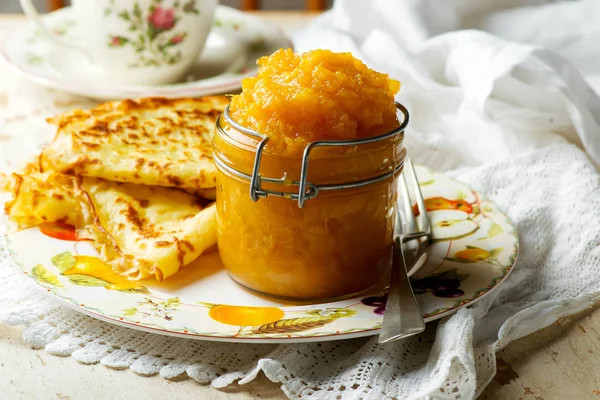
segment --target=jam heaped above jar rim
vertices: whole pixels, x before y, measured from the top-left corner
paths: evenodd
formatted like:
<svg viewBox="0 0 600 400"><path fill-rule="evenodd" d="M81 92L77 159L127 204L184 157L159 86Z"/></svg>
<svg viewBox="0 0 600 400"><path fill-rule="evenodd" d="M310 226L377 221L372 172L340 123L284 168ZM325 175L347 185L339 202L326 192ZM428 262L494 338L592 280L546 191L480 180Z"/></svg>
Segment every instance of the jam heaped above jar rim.
<svg viewBox="0 0 600 400"><path fill-rule="evenodd" d="M398 126L397 113L394 98L400 88L400 82L383 73L373 70L350 53L335 53L329 50L315 50L298 54L289 49L282 49L257 61L260 66L257 76L243 79L241 93L232 97L230 108L231 118L241 125L271 138L266 150L283 155L301 155L308 143L323 140L348 140L363 139L382 135Z"/></svg>

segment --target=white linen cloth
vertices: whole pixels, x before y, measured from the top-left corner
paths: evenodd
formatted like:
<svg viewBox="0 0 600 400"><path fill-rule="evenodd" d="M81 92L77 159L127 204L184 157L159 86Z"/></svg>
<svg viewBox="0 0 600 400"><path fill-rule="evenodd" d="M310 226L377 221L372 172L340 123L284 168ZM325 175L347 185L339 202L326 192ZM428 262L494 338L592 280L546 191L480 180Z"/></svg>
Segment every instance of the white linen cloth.
<svg viewBox="0 0 600 400"><path fill-rule="evenodd" d="M33 288L0 261L0 321L28 326L23 337L34 347L45 347L50 354L71 355L83 363L94 363L172 378L187 374L194 379L218 387L252 380L261 370L292 398L335 399L471 399L477 396L495 375L495 352L516 339L547 326L563 316L583 310L600 298L600 196L597 166L600 161L600 98L589 85L600 87L600 24L600 2L593 0L564 2L528 0L338 0L332 10L294 38L298 50L325 47L340 51L351 51L375 69L389 73L404 84L399 98L412 112L406 140L411 157L417 162L448 173L484 193L504 209L520 231L521 250L516 267L505 283L481 302L429 326L422 335L380 347L373 338L316 344L278 345L229 345L170 338L119 328L67 310ZM11 140L0 142L0 168L6 169L33 152L52 135L42 118L67 108L91 105L85 100L42 89L0 71L0 121Z"/></svg>

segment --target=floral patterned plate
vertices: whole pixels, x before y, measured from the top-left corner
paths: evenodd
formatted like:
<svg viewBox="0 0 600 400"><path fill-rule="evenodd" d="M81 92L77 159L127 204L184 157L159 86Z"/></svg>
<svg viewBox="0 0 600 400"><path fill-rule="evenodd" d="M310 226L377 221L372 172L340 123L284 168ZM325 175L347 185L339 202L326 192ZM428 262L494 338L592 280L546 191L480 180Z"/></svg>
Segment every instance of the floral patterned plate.
<svg viewBox="0 0 600 400"><path fill-rule="evenodd" d="M8 36L2 45L1 54L8 64L23 75L40 84L75 94L102 100L109 100L152 96L175 97L191 97L235 91L241 88L241 80L246 77L255 75L257 70L256 60L281 48L292 47L291 41L275 26L266 22L259 18L225 6L219 6L216 12L213 29L209 35L204 50L184 82L174 84L157 86L131 86L99 84L92 79L93 74L81 66L86 64L75 58L76 52L67 52L48 41L32 21ZM71 8L67 7L60 10L44 15L41 20L56 33L67 38L78 38L78 27ZM122 43L114 41L114 46Z"/></svg>
<svg viewBox="0 0 600 400"><path fill-rule="evenodd" d="M7 248L14 265L38 287L61 300L73 309L108 322L150 332L199 339L239 342L299 342L343 339L377 334L381 324L386 298L384 289L374 289L364 295L339 301L317 304L289 304L262 297L244 290L228 278L220 263L218 253L208 254L164 282L146 281L132 282L116 275L98 258L98 254L88 242L77 242L70 226L48 224L5 235ZM440 174L418 167L417 172L433 225L434 242L428 254L428 260L415 277L410 278L426 322L438 319L480 299L501 283L514 265L519 245L516 231L507 218L495 205L464 185Z"/></svg>

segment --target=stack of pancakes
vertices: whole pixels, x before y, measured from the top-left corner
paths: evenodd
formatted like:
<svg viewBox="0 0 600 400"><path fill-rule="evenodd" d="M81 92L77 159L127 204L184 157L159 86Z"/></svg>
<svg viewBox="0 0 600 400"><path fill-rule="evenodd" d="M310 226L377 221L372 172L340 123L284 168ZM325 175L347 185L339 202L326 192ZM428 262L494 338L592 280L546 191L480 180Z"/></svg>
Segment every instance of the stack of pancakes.
<svg viewBox="0 0 600 400"><path fill-rule="evenodd" d="M107 103L87 111L76 110L48 120L58 128L55 139L23 172L12 174L6 185L13 197L5 206L5 211L21 228L52 222L74 225L80 238L91 238L105 260L115 271L130 278L139 279L153 276L159 281L173 274L216 244L216 210L211 201L214 197L216 185L216 168L213 161L211 144L215 120L229 102L224 96L177 99L151 98Z"/></svg>

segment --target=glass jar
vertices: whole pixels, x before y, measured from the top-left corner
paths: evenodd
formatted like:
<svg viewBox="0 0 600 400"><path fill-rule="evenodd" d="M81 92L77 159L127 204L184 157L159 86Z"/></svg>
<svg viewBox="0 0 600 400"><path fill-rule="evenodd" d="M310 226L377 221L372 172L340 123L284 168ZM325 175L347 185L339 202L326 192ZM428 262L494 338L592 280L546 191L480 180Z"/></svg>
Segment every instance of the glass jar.
<svg viewBox="0 0 600 400"><path fill-rule="evenodd" d="M406 152L403 143L403 131L409 117L404 107L398 105L406 119L396 131L365 141L355 141L349 145L313 147L307 159L306 200L298 202L303 160L302 156L286 156L270 152L268 146L263 151L260 136L248 134L244 128L235 127L219 118L213 144L214 155L218 170L216 195L218 227L218 245L221 259L231 278L244 287L263 294L290 299L314 299L333 298L360 292L378 283L390 264L398 177L401 171ZM251 191L251 179L257 163L260 174L256 190ZM257 202L252 199L251 193L259 194Z"/></svg>

